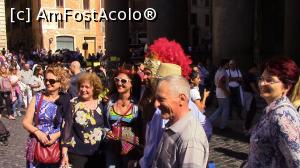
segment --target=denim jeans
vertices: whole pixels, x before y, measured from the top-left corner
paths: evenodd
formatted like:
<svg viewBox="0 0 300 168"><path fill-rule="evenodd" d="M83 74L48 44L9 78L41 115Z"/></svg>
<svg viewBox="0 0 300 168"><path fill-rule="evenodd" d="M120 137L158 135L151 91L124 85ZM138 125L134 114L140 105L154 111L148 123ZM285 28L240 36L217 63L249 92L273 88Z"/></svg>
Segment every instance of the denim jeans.
<svg viewBox="0 0 300 168"><path fill-rule="evenodd" d="M17 108L19 112L20 111L21 111L23 100L22 99L22 95L21 94L17 94L17 100L14 101L12 107L12 109L15 117L17 114Z"/></svg>
<svg viewBox="0 0 300 168"><path fill-rule="evenodd" d="M219 126L220 129L224 129L226 127L229 115L230 103L230 99L228 98L220 98L216 99L218 100L218 105L219 105L218 109L216 109L214 113L209 117L209 119L211 122L212 123L219 117L221 117L221 122Z"/></svg>

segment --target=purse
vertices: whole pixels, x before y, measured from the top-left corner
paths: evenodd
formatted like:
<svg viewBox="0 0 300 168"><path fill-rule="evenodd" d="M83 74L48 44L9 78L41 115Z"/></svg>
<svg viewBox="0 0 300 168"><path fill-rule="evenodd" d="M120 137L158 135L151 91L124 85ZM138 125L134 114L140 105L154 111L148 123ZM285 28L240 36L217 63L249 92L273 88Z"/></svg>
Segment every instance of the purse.
<svg viewBox="0 0 300 168"><path fill-rule="evenodd" d="M54 164L59 163L60 159L60 144L57 140L55 143L49 146L44 146L42 143L38 142L37 143L35 149L35 160L40 163L49 164Z"/></svg>
<svg viewBox="0 0 300 168"><path fill-rule="evenodd" d="M46 146L37 140L37 142L35 148L34 157L36 162L37 161L38 163L49 164L54 164L59 163L61 156L60 144L59 141L57 141L53 144L49 146ZM42 94L38 103L38 106L36 111L35 124L38 125L38 116L41 106L43 98L43 96Z"/></svg>

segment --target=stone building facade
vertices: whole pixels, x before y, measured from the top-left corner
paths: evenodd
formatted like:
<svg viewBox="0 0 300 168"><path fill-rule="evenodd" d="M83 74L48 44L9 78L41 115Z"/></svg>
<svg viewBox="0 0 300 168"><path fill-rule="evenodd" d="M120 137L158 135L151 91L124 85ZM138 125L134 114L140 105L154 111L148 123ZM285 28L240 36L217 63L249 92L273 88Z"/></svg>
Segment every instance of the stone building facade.
<svg viewBox="0 0 300 168"><path fill-rule="evenodd" d="M5 2L4 0L0 0L0 47L1 49L4 48L6 49L7 47L7 40L6 25L5 7Z"/></svg>
<svg viewBox="0 0 300 168"><path fill-rule="evenodd" d="M211 21L211 15L212 13L211 8L211 4L212 0L190 0L189 3L190 8L189 11L190 11L189 18L189 42L192 47L196 48L202 45L206 45L204 46L210 45L207 43L210 43L211 39L211 30L212 26Z"/></svg>
<svg viewBox="0 0 300 168"><path fill-rule="evenodd" d="M21 46L19 41L23 41L24 48L39 49L43 48L47 50L67 49L74 50L78 49L85 55L96 53L100 49L105 49L104 43L105 37L105 31L102 22L86 22L83 20L78 22L71 16L67 21L61 20L60 16L50 16L50 13L57 13L64 14L67 8L74 11L69 12L74 15L77 12L83 13L84 12L91 12L93 9L99 12L102 6L101 0L76 0L72 1L64 0L24 0L20 1L6 0L10 2L8 8L17 7L18 10L23 10L26 8L31 8L31 23L23 23L12 24L9 29L13 30L10 35L12 48ZM85 53L82 47L84 42L88 43L88 49ZM37 16L44 16L47 15L47 20L45 19L37 20ZM42 9L46 12L41 14ZM22 38L22 36L26 36L26 38Z"/></svg>
<svg viewBox="0 0 300 168"><path fill-rule="evenodd" d="M46 20L40 21L33 19L33 32L38 32L34 39L36 46L34 47L41 47L49 50L53 50L67 48L71 50L76 50L78 47L82 52L82 46L84 42L88 43L88 54L95 54L99 48L104 48L104 33L101 26L101 23L92 21L90 22L86 22L84 21L78 22L72 18L69 18L68 22L64 21L57 21L47 22ZM55 12L64 13L64 8L69 8L75 11L81 12L88 11L92 9L99 11L101 7L101 3L100 0L96 1L90 0L78 0L74 1L60 0L55 1L51 0L40 0L39 3L33 3L32 12L33 16L38 16L38 13L41 8L48 12ZM40 34L43 37L39 37Z"/></svg>

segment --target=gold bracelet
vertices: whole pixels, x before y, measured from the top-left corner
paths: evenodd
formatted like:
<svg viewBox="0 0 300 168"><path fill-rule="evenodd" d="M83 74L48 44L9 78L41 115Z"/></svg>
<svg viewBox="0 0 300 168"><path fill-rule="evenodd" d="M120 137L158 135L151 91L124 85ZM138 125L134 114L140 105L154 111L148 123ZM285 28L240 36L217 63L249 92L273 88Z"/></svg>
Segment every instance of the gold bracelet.
<svg viewBox="0 0 300 168"><path fill-rule="evenodd" d="M39 131L41 130L37 129L31 133L33 133L33 134L38 131Z"/></svg>

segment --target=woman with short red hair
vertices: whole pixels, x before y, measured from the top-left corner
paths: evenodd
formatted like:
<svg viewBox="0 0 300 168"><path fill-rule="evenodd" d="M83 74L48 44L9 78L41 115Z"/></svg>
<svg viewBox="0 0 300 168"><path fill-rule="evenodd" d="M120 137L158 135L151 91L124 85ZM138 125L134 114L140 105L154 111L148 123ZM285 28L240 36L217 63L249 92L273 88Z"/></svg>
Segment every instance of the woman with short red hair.
<svg viewBox="0 0 300 168"><path fill-rule="evenodd" d="M288 94L298 79L299 75L298 67L293 60L286 57L277 57L279 58L274 58L266 62L263 67L263 72L258 83L260 91L260 95L264 98L268 105L265 109L263 115L253 131L250 140L250 149L248 161L246 167L250 168L265 167L279 167L277 168L286 167L300 167L300 115L287 97Z"/></svg>

